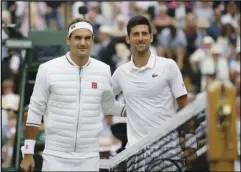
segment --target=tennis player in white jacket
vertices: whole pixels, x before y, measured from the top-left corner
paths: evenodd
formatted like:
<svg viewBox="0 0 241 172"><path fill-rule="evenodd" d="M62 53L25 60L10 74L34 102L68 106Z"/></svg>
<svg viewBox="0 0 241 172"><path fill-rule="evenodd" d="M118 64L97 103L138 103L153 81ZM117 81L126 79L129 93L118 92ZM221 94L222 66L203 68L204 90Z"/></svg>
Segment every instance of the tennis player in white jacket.
<svg viewBox="0 0 241 172"><path fill-rule="evenodd" d="M105 114L118 115L123 115L125 111L124 105L117 103L114 96L110 85L111 79L110 67L105 64L90 57L90 52L93 42L93 27L87 20L83 19L77 18L68 26L68 34L66 38L68 44L70 48L70 52L65 55L40 65L37 75L33 92L31 97L26 125L26 138L24 146L24 158L19 166L25 171L33 170L34 166L34 161L33 157L36 138L43 115L46 136L45 141L45 148L43 152L43 162L42 171L99 171L99 145L98 138L102 128L102 110Z"/></svg>

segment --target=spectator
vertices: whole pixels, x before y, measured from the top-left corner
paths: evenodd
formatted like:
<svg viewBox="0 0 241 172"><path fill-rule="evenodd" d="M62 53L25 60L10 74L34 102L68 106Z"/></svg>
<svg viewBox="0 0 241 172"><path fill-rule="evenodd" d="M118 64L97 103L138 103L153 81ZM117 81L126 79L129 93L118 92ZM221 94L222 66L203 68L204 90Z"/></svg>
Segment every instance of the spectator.
<svg viewBox="0 0 241 172"><path fill-rule="evenodd" d="M229 81L229 71L227 59L221 56L221 48L216 44L215 46L215 43L212 47L211 52L211 56L205 58L201 64L201 73L203 77L202 78L202 88L205 88L206 86L206 81L205 81L207 77L213 77L213 79L218 80L222 82L227 81Z"/></svg>
<svg viewBox="0 0 241 172"><path fill-rule="evenodd" d="M20 52L16 52L16 51L12 49L8 49L8 56L3 59L2 64L2 72L3 70L2 76L2 80L8 79L10 77L14 77L16 84L18 84L19 78L19 69L21 65L21 63L23 59L21 56Z"/></svg>
<svg viewBox="0 0 241 172"><path fill-rule="evenodd" d="M200 66L203 60L211 55L210 52L211 54L211 48L214 42L214 41L211 36L207 36L205 37L204 37L202 42L203 46L202 47L197 49L192 55L191 53L190 60L190 64L193 72L196 73L199 71L200 71Z"/></svg>
<svg viewBox="0 0 241 172"><path fill-rule="evenodd" d="M8 136L8 140L6 144L2 147L2 157L3 161L2 163L2 167L7 168L11 167L12 163L12 158L14 147L14 141L16 130L17 117L15 113L11 111L9 111L8 114L8 133L7 131Z"/></svg>
<svg viewBox="0 0 241 172"><path fill-rule="evenodd" d="M29 28L29 23L31 27L31 30L34 30L41 31L46 29L46 26L45 17L47 13L47 6L45 2L25 2L21 1L17 1L16 4L16 16L21 26L20 27L20 31L23 35L24 36L28 36ZM30 11L29 8L29 4L30 3ZM30 19L29 17L30 15Z"/></svg>
<svg viewBox="0 0 241 172"><path fill-rule="evenodd" d="M14 93L15 89L15 83L13 79L14 78L9 78L5 80L3 80L2 85L2 108L5 109L11 109L13 111L17 111L18 109L20 99L19 95Z"/></svg>
<svg viewBox="0 0 241 172"><path fill-rule="evenodd" d="M158 39L159 45L157 49L159 57L160 56L165 57L173 59L175 56L178 65L181 70L183 67L183 62L186 51L187 43L186 35L184 33L182 29L177 28L177 25L175 21L173 20L171 24L168 28L163 29L161 33L159 34Z"/></svg>
<svg viewBox="0 0 241 172"><path fill-rule="evenodd" d="M217 46L219 45L214 45L211 51L211 56L207 58L204 59L201 65L201 75L202 73L201 89L202 91L206 90L207 87L210 82L214 80L218 80L222 82L227 81L229 81L229 72L227 59L223 58L225 57L219 56L221 55L221 51L220 47Z"/></svg>
<svg viewBox="0 0 241 172"><path fill-rule="evenodd" d="M185 27L186 23L186 17L189 12L191 12L191 10L188 2L185 2L173 1L169 3L169 14L172 18L173 16L177 22L178 28L184 29L183 28Z"/></svg>
<svg viewBox="0 0 241 172"><path fill-rule="evenodd" d="M230 53L231 45L230 38L232 38L232 36L234 33L235 32L234 29L231 24L224 24L222 27L220 37L219 35L216 42L220 45L218 46L220 46L222 50L222 54L223 56L227 56L227 58L229 58L228 55L229 51Z"/></svg>
<svg viewBox="0 0 241 172"><path fill-rule="evenodd" d="M103 15L100 10L100 2L96 2L92 1L94 2L88 2L87 4L88 10L88 14L86 18L94 25L94 27L102 25L110 25L112 21L107 18L104 16Z"/></svg>
<svg viewBox="0 0 241 172"><path fill-rule="evenodd" d="M228 2L227 9L227 13L221 17L221 20L222 24L230 24L235 28L239 27L237 21L238 23L238 11L237 6L234 2L230 2L229 4Z"/></svg>
<svg viewBox="0 0 241 172"><path fill-rule="evenodd" d="M9 126L8 128L8 112L6 110L2 109L1 119L2 123L1 131L2 135L0 136L2 136L1 143L1 148L6 144L9 138L8 132L9 128L8 130Z"/></svg>
<svg viewBox="0 0 241 172"><path fill-rule="evenodd" d="M16 1L6 1L7 5L7 9L10 13L13 25L14 24L16 24L16 12L15 14L16 8Z"/></svg>
<svg viewBox="0 0 241 172"><path fill-rule="evenodd" d="M197 20L202 19L206 19L208 23L209 26L209 24L214 22L214 12L212 7L213 3L214 2L208 1L204 1L202 2L197 2L197 3L193 10L195 17L196 15Z"/></svg>
<svg viewBox="0 0 241 172"><path fill-rule="evenodd" d="M114 70L123 64L129 61L129 56L130 58L131 53L127 47L126 44L122 43L117 43L115 47L116 51L116 55L112 56L114 57L112 58L115 65L115 69Z"/></svg>
<svg viewBox="0 0 241 172"><path fill-rule="evenodd" d="M45 17L46 17L48 11L46 10L48 9L47 6L46 2L31 2L30 15L31 17L30 18L31 30L36 31L41 31L46 30L47 26L46 25Z"/></svg>
<svg viewBox="0 0 241 172"><path fill-rule="evenodd" d="M197 37L197 30L196 19L193 13L188 13L186 17L186 24L184 29L183 29L185 33L187 40L187 55L189 55L193 53L196 49L196 45L194 43Z"/></svg>
<svg viewBox="0 0 241 172"><path fill-rule="evenodd" d="M142 5L142 10L143 8L145 12L146 11L149 15L150 16L149 20L152 21L154 18L156 14L156 8L154 7L158 6L158 3L160 2L156 1L150 1L145 3L147 4L140 2L142 1L137 2Z"/></svg>
<svg viewBox="0 0 241 172"><path fill-rule="evenodd" d="M235 60L237 52L237 38L236 34L232 34L231 38L230 39L230 47L229 47L227 56L224 57L229 61L230 64L231 60Z"/></svg>
<svg viewBox="0 0 241 172"><path fill-rule="evenodd" d="M10 12L6 10L3 10L2 13L2 23L6 25L11 24L12 24L12 20ZM2 56L1 60L4 60L4 58L8 57L8 48L4 45L2 43ZM2 41L3 41L9 38L8 34L9 34L5 26L4 28L3 26L2 31Z"/></svg>
<svg viewBox="0 0 241 172"><path fill-rule="evenodd" d="M115 67L115 65L112 60L112 57L116 54L115 49L115 41L116 40L112 39L112 28L110 26L106 25L102 25L99 30L99 32L98 39L99 37L100 45L101 47L99 52L98 55L101 61L105 63L110 65L111 71L113 74Z"/></svg>
<svg viewBox="0 0 241 172"><path fill-rule="evenodd" d="M84 18L82 17L84 17L83 14L80 14L79 9L80 7L84 7L85 5L83 1L75 1L74 3L73 1L72 8L72 19L80 17Z"/></svg>
<svg viewBox="0 0 241 172"><path fill-rule="evenodd" d="M6 10L2 10L2 20L3 24L9 25L7 24L12 24L12 20L10 12Z"/></svg>
<svg viewBox="0 0 241 172"><path fill-rule="evenodd" d="M209 36L207 33L207 29L209 26L208 21L204 18L199 18L201 19L197 19L196 26L197 24L197 30L194 40L195 40L194 43L196 47L196 48L200 48L202 46L202 42L204 38L204 37Z"/></svg>
<svg viewBox="0 0 241 172"><path fill-rule="evenodd" d="M237 76L240 76L240 50L238 50L236 57L236 58L235 60L231 60L229 68L230 75L231 81L234 81Z"/></svg>
<svg viewBox="0 0 241 172"><path fill-rule="evenodd" d="M159 34L162 30L162 29L171 25L172 21L172 19L167 13L168 8L167 7L163 2L159 2L158 11L158 15L154 18L153 23L157 30L157 34Z"/></svg>
<svg viewBox="0 0 241 172"><path fill-rule="evenodd" d="M98 37L97 39L98 35L98 31L101 25L110 25L111 23L111 21L105 18L102 14L99 7L99 2L88 2L87 6L88 8L88 12L86 17L90 22L93 26L94 32L94 36L95 38L96 36L97 40L94 40L98 42Z"/></svg>
<svg viewBox="0 0 241 172"><path fill-rule="evenodd" d="M119 13L116 17L116 22L113 29L112 33L114 37L125 37L127 35L126 26L126 22L127 20L124 15L120 14Z"/></svg>
<svg viewBox="0 0 241 172"><path fill-rule="evenodd" d="M117 2L111 1L107 2L109 1L105 2L101 2L100 5L100 10L104 18L106 18L112 25L115 21L116 16L120 13L119 5L118 7ZM122 13L121 14L125 16L123 17L127 17ZM123 3L122 1L121 3Z"/></svg>
<svg viewBox="0 0 241 172"><path fill-rule="evenodd" d="M52 20L53 18L56 23L57 27L58 31L59 30L63 29L64 25L63 26L63 21L62 17L60 13L60 9L63 2L59 1L46 1L48 13L46 16L46 22L48 27L50 27L51 18Z"/></svg>
<svg viewBox="0 0 241 172"><path fill-rule="evenodd" d="M128 13L128 17L130 18L138 14L140 11L139 7L136 6L136 2L132 1L131 0L128 4L128 9L129 9Z"/></svg>
<svg viewBox="0 0 241 172"><path fill-rule="evenodd" d="M16 9L15 14L19 24L20 24L20 31L22 35L26 37L28 36L29 28L29 3L31 2L17 1L16 2Z"/></svg>
<svg viewBox="0 0 241 172"><path fill-rule="evenodd" d="M117 1L116 2L116 6L117 6L119 10L119 14L120 13L126 17L128 20L129 18L129 1L119 1L121 2Z"/></svg>
<svg viewBox="0 0 241 172"><path fill-rule="evenodd" d="M214 40L218 40L217 39L220 35L222 27L221 19L222 13L220 8L216 8L214 11L215 19L216 20L212 23L211 24L207 29L207 31L208 35L210 35Z"/></svg>

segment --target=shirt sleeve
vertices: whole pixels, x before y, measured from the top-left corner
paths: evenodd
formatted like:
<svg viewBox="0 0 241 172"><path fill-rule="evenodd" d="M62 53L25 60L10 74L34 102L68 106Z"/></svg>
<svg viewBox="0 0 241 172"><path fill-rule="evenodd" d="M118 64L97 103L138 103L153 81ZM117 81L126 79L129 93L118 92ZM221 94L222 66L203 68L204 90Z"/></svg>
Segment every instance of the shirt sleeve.
<svg viewBox="0 0 241 172"><path fill-rule="evenodd" d="M47 78L47 74L45 70L44 69L43 65L40 65L38 70L34 87L32 95L30 99L30 101L28 115L26 123L26 126L33 126L40 127L42 118L45 112L47 107L47 103L49 95L49 92Z"/></svg>
<svg viewBox="0 0 241 172"><path fill-rule="evenodd" d="M111 79L111 83L113 90L114 95L119 95L122 90L121 89L120 83L119 68L117 68L113 74Z"/></svg>
<svg viewBox="0 0 241 172"><path fill-rule="evenodd" d="M168 71L168 80L170 84L172 92L175 98L178 98L179 97L187 94L187 91L183 81L182 75L179 68L176 63L175 61L171 60L170 61Z"/></svg>

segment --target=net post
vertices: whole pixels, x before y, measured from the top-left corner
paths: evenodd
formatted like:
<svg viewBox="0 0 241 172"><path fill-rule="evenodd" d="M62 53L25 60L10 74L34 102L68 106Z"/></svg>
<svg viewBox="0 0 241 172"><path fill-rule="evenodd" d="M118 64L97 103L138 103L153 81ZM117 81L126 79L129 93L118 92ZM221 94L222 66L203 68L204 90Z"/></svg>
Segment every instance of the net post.
<svg viewBox="0 0 241 172"><path fill-rule="evenodd" d="M210 171L234 171L234 160L238 158L237 149L236 133L235 112L236 111L235 104L236 97L234 88L231 83L224 83L217 81L215 81L209 85L207 90L208 110L208 119L207 117L208 125L208 148L209 146L208 154L208 158L210 163L209 167Z"/></svg>

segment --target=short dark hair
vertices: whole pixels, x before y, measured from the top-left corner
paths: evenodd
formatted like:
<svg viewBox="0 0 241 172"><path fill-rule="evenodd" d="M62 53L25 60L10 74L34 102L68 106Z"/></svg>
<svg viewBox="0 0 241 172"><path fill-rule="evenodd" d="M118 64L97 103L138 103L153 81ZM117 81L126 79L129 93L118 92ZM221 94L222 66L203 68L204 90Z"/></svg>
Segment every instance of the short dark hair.
<svg viewBox="0 0 241 172"><path fill-rule="evenodd" d="M152 33L151 25L148 19L145 17L141 15L139 15L132 17L128 22L127 26L127 30L128 36L130 36L131 28L132 28L138 25L147 25L149 30L149 33Z"/></svg>
<svg viewBox="0 0 241 172"><path fill-rule="evenodd" d="M74 24L80 22L87 22L88 23L93 27L92 25L87 19L78 17L79 18L74 19L68 26L68 31L66 32L68 32L70 27ZM71 35L70 33L69 37L71 38L72 33Z"/></svg>

